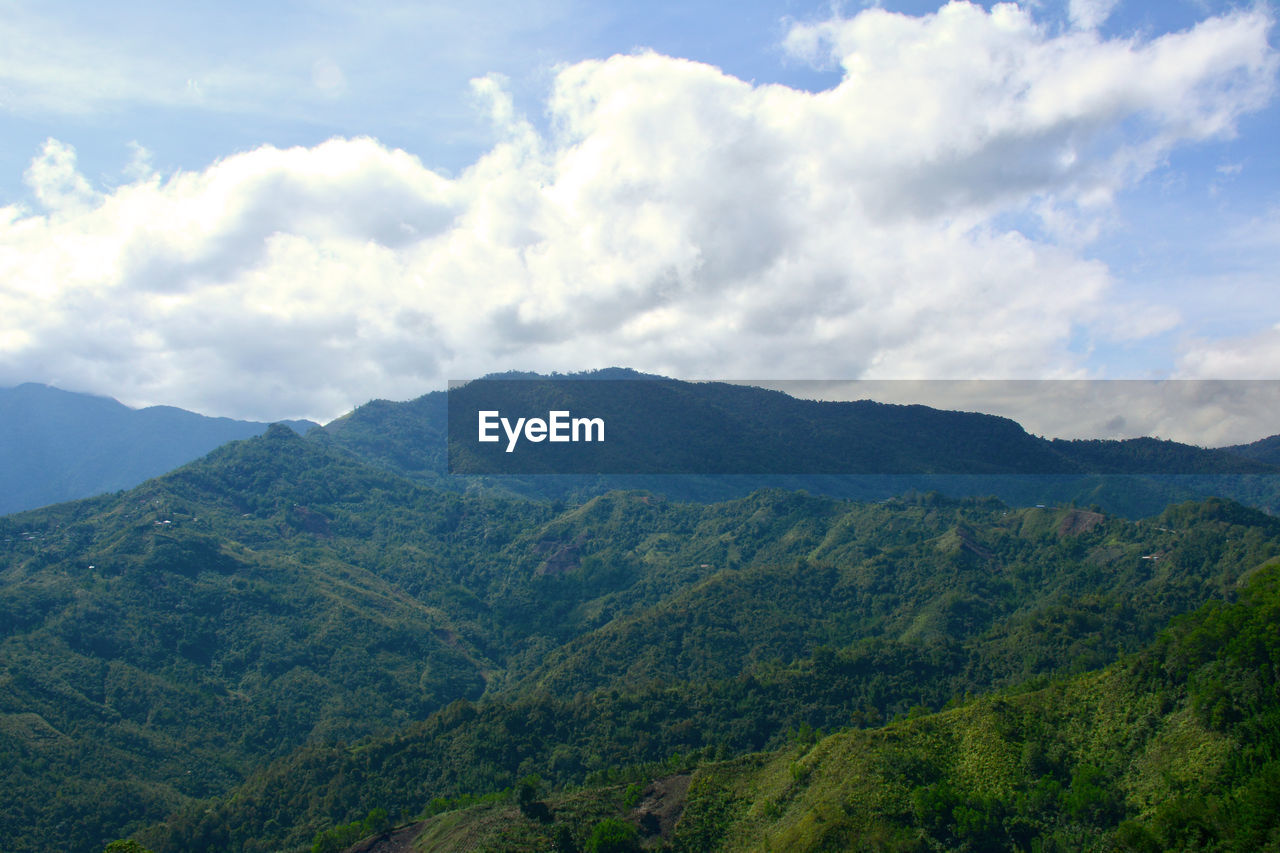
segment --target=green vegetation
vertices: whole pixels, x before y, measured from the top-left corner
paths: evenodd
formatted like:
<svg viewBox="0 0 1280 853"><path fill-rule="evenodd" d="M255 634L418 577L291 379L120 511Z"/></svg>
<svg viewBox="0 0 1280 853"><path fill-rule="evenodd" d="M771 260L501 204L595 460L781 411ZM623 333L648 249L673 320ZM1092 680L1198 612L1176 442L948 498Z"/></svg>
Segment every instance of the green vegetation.
<svg viewBox="0 0 1280 853"><path fill-rule="evenodd" d="M900 722L878 730L835 734L806 749L751 756L702 768L696 775L674 845L676 850L1159 850L1263 850L1280 845L1280 633L1280 567L1273 565L1253 576L1234 605L1214 603L1175 623L1155 644L1120 664L1030 693L992 696L940 714Z"/></svg>
<svg viewBox="0 0 1280 853"><path fill-rule="evenodd" d="M365 511L385 524L439 525L446 508L402 481L324 456L282 427L263 438L228 447L200 463L123 495L0 519L0 749L10 782L0 802L0 825L7 850L38 849L55 826L66 850L99 850L106 841L160 819L180 804L224 792L266 757L285 754L305 743L356 738L424 715L459 696L479 696L489 663L462 635L465 628L407 592L370 555L379 545L360 526Z"/></svg>
<svg viewBox="0 0 1280 853"><path fill-rule="evenodd" d="M634 768L647 782L569 790L547 798L553 821L534 820L497 800L430 817L409 831L418 837L416 848L438 851L635 850L711 851L821 850L1060 851L1250 851L1276 849L1280 840L1280 666L1280 562L1251 573L1234 604L1214 602L1177 621L1145 649L1101 671L1064 678L1034 691L1001 691L938 713L909 716L880 728L844 731L824 737L798 737L777 750L720 761L701 761L692 776L661 776L662 768Z"/></svg>
<svg viewBox="0 0 1280 853"><path fill-rule="evenodd" d="M317 834L311 846L311 853L339 853L356 842L368 836L382 834L390 829L391 825L384 809L374 808L364 819L335 827Z"/></svg>
<svg viewBox="0 0 1280 853"><path fill-rule="evenodd" d="M585 853L637 853L641 850L638 830L633 825L617 818L606 818L594 826L584 848Z"/></svg>
<svg viewBox="0 0 1280 853"><path fill-rule="evenodd" d="M866 504L774 489L715 504L680 503L650 492L615 492L559 503L427 487L394 473L395 441L385 445L380 467L354 458L333 436L304 439L280 426L126 493L0 518L0 756L9 772L0 813L4 849L97 851L125 836L157 852L327 850L427 815L426 834L464 849L614 849L602 845L700 844L731 832L810 832L785 822L828 807L805 798L846 743L862 757L898 744L889 765L844 763L883 782L865 795L890 810L856 818L894 844L927 824L931 844L962 848L1001 830L1010 839L1173 838L1118 780L1110 732L1131 722L1107 697L1124 687L1169 755L1244 755L1240 725L1263 731L1271 694L1248 678L1254 645L1221 660L1212 634L1162 642L1184 669L1103 669L1147 647L1170 620L1215 600L1230 615L1242 580L1270 577L1280 553L1280 521L1222 499L1177 505L1141 523L1078 507L1013 509L996 500L917 494ZM650 787L696 771L678 833ZM1205 800L1210 823L1246 800L1266 813L1265 787L1242 787L1230 802ZM1004 783L984 788L959 757L972 742ZM1145 691L1159 673L1172 685L1157 703ZM790 799L759 800L768 785L796 792ZM1013 777L1029 748L1035 779ZM1179 705L1177 678L1201 691Z"/></svg>
<svg viewBox="0 0 1280 853"><path fill-rule="evenodd" d="M786 494L763 494L737 504L695 508L700 519L677 541L690 548L724 547L723 525L734 518L734 542L759 542L761 552L737 552L738 568L713 571L682 586L662 574L708 557L659 559L631 537L677 526L690 507L665 505L647 496L608 495L547 524L541 534L604 526L588 540L645 552L653 566L632 576L646 581L605 597L640 602L544 655L526 678L510 677L481 703L457 702L420 722L355 746L308 746L253 776L229 802L170 820L157 848L192 850L216 827L232 849L256 849L268 820L291 829L280 844L297 843L332 822L351 821L375 803L406 819L434 798L506 788L533 772L555 785L627 781L618 769L647 763L665 773L711 758L816 739L818 730L865 726L1049 674L1083 672L1143 646L1169 618L1215 596L1230 596L1240 575L1277 555L1277 521L1223 502L1176 508L1150 524L1132 524L1081 511L1007 511L994 504L929 501L872 507ZM556 584L547 584L532 612L556 613ZM545 548L531 574L562 557ZM651 586L676 589L647 605ZM585 616L574 609L555 621L571 624ZM809 555L778 566L779 553ZM640 529L624 535L624 522Z"/></svg>

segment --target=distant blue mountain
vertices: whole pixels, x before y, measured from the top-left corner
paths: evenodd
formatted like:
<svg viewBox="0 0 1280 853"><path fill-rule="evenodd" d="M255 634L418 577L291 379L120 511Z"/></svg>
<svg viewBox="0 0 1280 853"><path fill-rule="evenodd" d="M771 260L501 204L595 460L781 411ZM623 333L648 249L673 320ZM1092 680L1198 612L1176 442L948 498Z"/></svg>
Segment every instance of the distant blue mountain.
<svg viewBox="0 0 1280 853"><path fill-rule="evenodd" d="M135 410L111 398L65 391L29 382L13 388L0 388L0 515L127 488L200 457L227 442L263 434L270 424L205 416L165 405ZM288 423L300 434L317 425L306 420Z"/></svg>

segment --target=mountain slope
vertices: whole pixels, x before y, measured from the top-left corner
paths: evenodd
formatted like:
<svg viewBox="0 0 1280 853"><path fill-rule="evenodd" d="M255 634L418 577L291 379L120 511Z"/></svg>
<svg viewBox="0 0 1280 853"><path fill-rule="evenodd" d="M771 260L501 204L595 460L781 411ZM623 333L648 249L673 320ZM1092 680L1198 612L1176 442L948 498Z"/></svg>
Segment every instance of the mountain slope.
<svg viewBox="0 0 1280 853"><path fill-rule="evenodd" d="M1154 523L1132 524L1084 510L1009 509L992 500L950 501L931 494L871 506L775 490L720 504L680 503L649 493L608 493L575 505L497 498L482 480L463 480L469 491L429 489L391 471L399 442L390 433L377 466L362 461L324 433L305 439L278 425L263 436L233 443L132 491L0 518L0 756L18 779L0 798L0 829L10 850L35 850L56 828L66 849L92 851L106 839L174 814L154 835L166 850L304 848L314 832L381 806L400 814L436 797L492 791L535 771L560 784L691 751L728 756L778 743L789 728L865 723L1030 677L1104 664L1148 639L1169 616L1230 593L1236 577L1277 552L1276 520L1220 500L1173 509ZM411 412L402 429L423 429L420 414Z"/></svg>
<svg viewBox="0 0 1280 853"><path fill-rule="evenodd" d="M1155 523L1132 524L1076 511L1008 511L981 502L862 506L799 495L763 494L744 501L708 507L660 506L633 531L612 524L634 517L625 507L645 496L607 496L539 526L536 542L579 542L578 567L628 565L623 582L583 609L610 608L615 616L593 629L591 614L581 613L583 634L558 648L550 634L528 640L530 653L509 659L505 686L478 702L460 702L385 737L375 737L354 747L315 744L272 764L212 809L188 810L143 837L158 851L305 849L315 833L382 808L393 817L415 814L434 798L494 792L534 772L556 785L612 778L621 768L680 755L727 756L784 743L788 731L871 724L920 706L939 708L955 697L1050 674L1101 666L1148 641L1168 618L1214 596L1231 596L1237 578L1280 553L1280 521L1223 501L1177 507ZM582 600L575 570L553 577L545 569L564 565L564 551L532 548L515 539L510 546L532 558L513 573L535 579L523 595L530 610L556 612L562 601ZM726 529L743 545L738 569L702 567L726 547ZM686 578L650 605L645 579L668 585L673 573Z"/></svg>
<svg viewBox="0 0 1280 853"><path fill-rule="evenodd" d="M522 688L561 695L613 685L726 678L767 660L793 660L822 645L838 648L881 638L942 651L971 671L981 668L986 685L1016 682L1045 672L1098 667L1145 642L1169 619L1211 597L1228 595L1234 572L1266 559L1280 523L1262 514L1218 502L1173 509L1149 523L1130 523L1089 511L1029 509L1011 513L995 502L895 501L870 507L781 492L766 492L741 501L708 508L687 535L701 550L675 559L726 569L664 596L656 605L632 610L546 654ZM1076 621L1070 642L1044 642L1053 625Z"/></svg>
<svg viewBox="0 0 1280 853"><path fill-rule="evenodd" d="M1280 565L1272 564L1252 577L1235 605L1213 604L1178 622L1154 645L1126 663L1027 695L990 698L940 715L903 722L881 730L833 735L806 751L753 757L698 772L674 845L677 850L971 849L1198 850L1250 851L1275 848L1280 841L1280 671L1280 635Z"/></svg>
<svg viewBox="0 0 1280 853"><path fill-rule="evenodd" d="M65 391L30 383L0 391L0 515L131 487L199 457L225 442L262 434L268 424L207 417L176 408L159 406L135 410L108 398ZM300 432L316 425L306 422L291 424Z"/></svg>
<svg viewBox="0 0 1280 853"><path fill-rule="evenodd" d="M139 820L154 820L183 802L223 791L265 758L313 741L349 739L418 717L460 696L479 696L490 664L467 640L460 622L409 594L372 554L400 529L440 526L441 502L401 479L320 450L280 425L263 437L227 445L204 460L126 493L0 519L0 746L11 780L0 800L0 828L7 850L39 849L56 826L64 850L93 850Z"/></svg>
<svg viewBox="0 0 1280 853"><path fill-rule="evenodd" d="M425 819L400 829L395 837L436 852L578 850L607 835L619 839L617 848L685 851L998 851L1039 850L1126 851L1271 850L1280 845L1280 639L1280 561L1273 560L1243 578L1238 602L1214 602L1175 622L1144 650L1106 669L1066 678L1036 690L1005 691L932 714L914 714L882 727L845 730L825 737L801 731L784 747L720 762L688 756L628 771L618 784L540 793L536 782L522 781L514 796L435 803ZM337 831L318 836L320 845L339 835ZM372 850L372 840L349 850Z"/></svg>

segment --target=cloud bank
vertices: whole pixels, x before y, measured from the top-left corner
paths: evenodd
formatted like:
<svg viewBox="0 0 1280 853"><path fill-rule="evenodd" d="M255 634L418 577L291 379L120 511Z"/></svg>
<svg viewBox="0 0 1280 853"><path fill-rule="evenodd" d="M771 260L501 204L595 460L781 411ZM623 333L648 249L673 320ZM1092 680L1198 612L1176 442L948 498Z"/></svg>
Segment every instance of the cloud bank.
<svg viewBox="0 0 1280 853"><path fill-rule="evenodd" d="M952 2L930 16L912 17L875 10L791 28L783 46L794 57L843 69L840 84L817 93L741 81L711 66L647 52L562 67L547 98L545 132L517 114L499 76L474 81L499 141L456 177L436 174L411 154L368 138L336 138L310 148L263 147L227 157L198 172L148 174L143 155L129 184L96 188L77 171L73 146L50 138L25 174L38 208L0 208L0 385L32 380L235 416L330 418L372 397L408 398L459 377L506 369L569 370L619 364L675 376L1033 378L1082 376L1081 350L1097 339L1127 341L1174 328L1179 318L1159 305L1117 304L1107 268L1082 254L1091 232L1107 222L1110 200L1154 169L1179 145L1231 135L1239 118L1272 98L1277 58L1266 39L1272 22L1261 9L1238 11L1156 39L1103 39L1096 30L1112 3L1073 3L1073 28L1051 33L1022 8ZM1182 365L1267 377L1272 363L1220 342L1207 342Z"/></svg>

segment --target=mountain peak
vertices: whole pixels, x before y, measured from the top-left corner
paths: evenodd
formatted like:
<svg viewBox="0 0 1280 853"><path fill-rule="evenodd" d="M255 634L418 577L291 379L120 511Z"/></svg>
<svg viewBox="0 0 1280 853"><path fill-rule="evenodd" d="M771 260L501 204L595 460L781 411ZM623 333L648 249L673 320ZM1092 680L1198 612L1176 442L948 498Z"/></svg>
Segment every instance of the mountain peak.
<svg viewBox="0 0 1280 853"><path fill-rule="evenodd" d="M263 438L270 441L278 442L301 441L301 437L295 429L284 422L276 422L269 425L263 434Z"/></svg>

